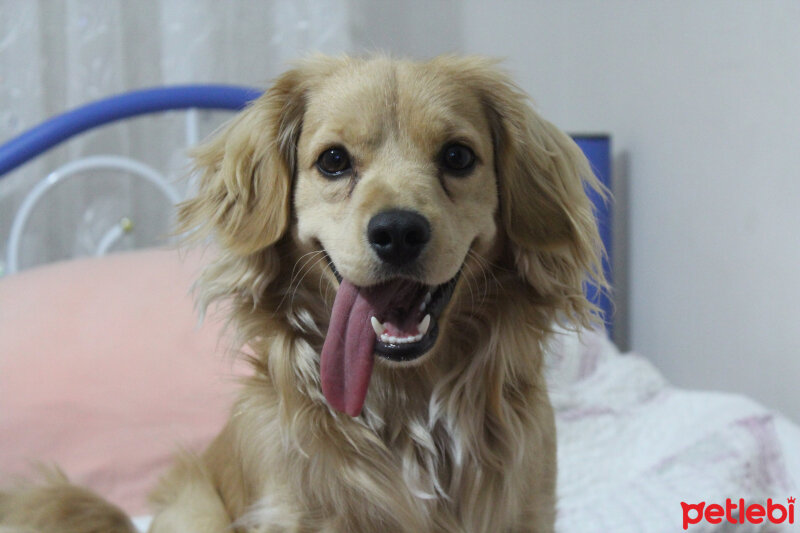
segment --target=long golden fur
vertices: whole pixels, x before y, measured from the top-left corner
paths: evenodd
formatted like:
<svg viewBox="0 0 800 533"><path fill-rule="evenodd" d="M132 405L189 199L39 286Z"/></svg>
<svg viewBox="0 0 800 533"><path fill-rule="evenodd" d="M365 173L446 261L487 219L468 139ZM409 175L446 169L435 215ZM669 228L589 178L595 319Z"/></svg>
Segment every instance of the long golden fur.
<svg viewBox="0 0 800 533"><path fill-rule="evenodd" d="M121 510L101 499L89 490L70 484L64 473L55 468L39 467L39 482L20 481L9 491L0 491L0 533L127 533L133 530L133 524Z"/></svg>
<svg viewBox="0 0 800 533"><path fill-rule="evenodd" d="M183 455L155 492L153 533L196 532L551 532L555 517L556 444L554 421L542 372L542 345L554 323L588 325L596 309L584 298L583 283L590 277L602 284L601 246L585 186L598 187L585 158L569 138L535 113L525 96L491 61L474 57L441 57L418 63L379 56L366 59L314 57L299 63L194 155L200 173L197 195L180 206L181 227L201 240L212 235L222 251L197 284L200 303L226 302L241 345L248 345L254 373L243 385L229 423L201 456ZM390 208L412 209L430 221L431 237L419 261L418 281L435 287L460 274L450 301L439 320L438 340L426 354L409 364L377 357L361 415L352 417L333 409L322 392L319 361L339 283L333 269L359 287L386 281L364 235L366 224L374 214ZM477 163L467 176L452 176L437 163L442 147L454 141L471 147ZM351 175L338 179L322 176L316 165L321 152L333 146L345 147L354 161Z"/></svg>

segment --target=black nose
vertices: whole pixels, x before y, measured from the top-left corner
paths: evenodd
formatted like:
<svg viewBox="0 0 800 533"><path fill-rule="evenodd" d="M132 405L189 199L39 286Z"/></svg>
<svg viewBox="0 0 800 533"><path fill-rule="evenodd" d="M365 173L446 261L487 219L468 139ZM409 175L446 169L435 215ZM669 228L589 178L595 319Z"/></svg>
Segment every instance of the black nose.
<svg viewBox="0 0 800 533"><path fill-rule="evenodd" d="M370 221L367 228L367 236L371 246L382 260L396 266L402 266L415 260L430 239L430 225L426 218L415 212L408 210L392 209L377 214Z"/></svg>

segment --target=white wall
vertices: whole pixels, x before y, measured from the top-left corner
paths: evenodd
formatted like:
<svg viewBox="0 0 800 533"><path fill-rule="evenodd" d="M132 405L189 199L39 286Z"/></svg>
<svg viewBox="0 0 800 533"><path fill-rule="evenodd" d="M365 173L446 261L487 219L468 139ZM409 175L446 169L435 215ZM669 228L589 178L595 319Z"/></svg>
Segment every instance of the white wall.
<svg viewBox="0 0 800 533"><path fill-rule="evenodd" d="M618 297L620 344L652 359L671 381L683 386L746 393L800 421L800 119L800 1L748 1L534 0L413 2L371 4L369 14L359 10L365 5L355 0L351 6L363 15L354 32L354 43L420 56L453 50L507 57L506 66L535 100L543 115L570 132L609 132L613 137L621 218L619 231L626 239L616 265L622 275Z"/></svg>
<svg viewBox="0 0 800 533"><path fill-rule="evenodd" d="M633 0L472 2L463 6L463 35L465 51L508 57L507 64L523 87L533 95L543 114L568 131L610 131L617 159L624 164L621 186L627 209L627 293L622 306L628 317L626 344L653 360L671 380L681 385L744 392L800 420L800 54L800 2L710 0L703 2L645 2Z"/></svg>

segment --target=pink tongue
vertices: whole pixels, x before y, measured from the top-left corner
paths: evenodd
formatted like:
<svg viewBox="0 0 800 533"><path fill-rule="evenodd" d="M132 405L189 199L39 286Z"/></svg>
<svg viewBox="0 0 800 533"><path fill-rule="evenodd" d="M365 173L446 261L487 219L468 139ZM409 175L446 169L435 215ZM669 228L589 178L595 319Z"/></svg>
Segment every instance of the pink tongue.
<svg viewBox="0 0 800 533"><path fill-rule="evenodd" d="M354 417L360 414L365 400L373 368L376 335L371 323L371 317L384 317L390 309L397 308L399 303L418 302L420 285L411 282L399 280L364 288L360 288L343 279L338 289L332 311L328 332L322 349L320 367L322 391L329 405ZM407 313L406 321L416 326L418 319L414 313Z"/></svg>
<svg viewBox="0 0 800 533"><path fill-rule="evenodd" d="M370 322L371 317L377 314L374 308L361 293L359 288L346 280L341 281L335 300L328 331L321 354L321 382L323 393L329 404L336 409L354 417L360 415L365 399L373 367L376 336Z"/></svg>

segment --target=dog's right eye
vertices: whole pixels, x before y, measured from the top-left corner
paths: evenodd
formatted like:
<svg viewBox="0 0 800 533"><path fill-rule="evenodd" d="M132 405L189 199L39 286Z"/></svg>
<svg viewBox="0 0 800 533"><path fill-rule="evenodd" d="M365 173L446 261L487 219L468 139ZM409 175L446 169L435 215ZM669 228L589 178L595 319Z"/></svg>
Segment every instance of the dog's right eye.
<svg viewBox="0 0 800 533"><path fill-rule="evenodd" d="M351 163L347 151L341 148L329 148L320 155L316 163L318 170L325 176L329 178L337 178L351 170Z"/></svg>
<svg viewBox="0 0 800 533"><path fill-rule="evenodd" d="M459 176L466 176L474 167L476 160L474 152L468 147L459 143L453 143L445 147L440 154L440 158L441 166L452 174Z"/></svg>

